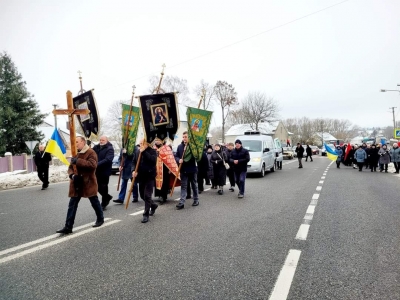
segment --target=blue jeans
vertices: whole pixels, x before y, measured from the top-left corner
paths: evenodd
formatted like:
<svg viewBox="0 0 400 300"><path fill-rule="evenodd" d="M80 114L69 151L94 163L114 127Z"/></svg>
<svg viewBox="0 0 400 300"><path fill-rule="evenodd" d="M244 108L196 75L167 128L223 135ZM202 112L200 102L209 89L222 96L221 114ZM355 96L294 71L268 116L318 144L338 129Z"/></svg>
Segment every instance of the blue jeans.
<svg viewBox="0 0 400 300"><path fill-rule="evenodd" d="M82 197L71 197L69 203L66 220L65 227L69 229L72 229L73 227L79 202L81 198ZM104 220L103 210L100 204L100 202L97 196L98 195L90 197L89 198L89 199L97 217L97 222L103 222Z"/></svg>
<svg viewBox="0 0 400 300"><path fill-rule="evenodd" d="M240 194L244 195L245 187L245 181L247 172L246 171L240 172L242 171L235 171L234 176L235 174L235 181L238 186L239 190L239 194Z"/></svg>
<svg viewBox="0 0 400 300"><path fill-rule="evenodd" d="M187 194L187 190L188 180L190 183L190 185L193 190L193 197L194 201L199 201L198 192L197 177L197 173L180 173L181 179L181 197L179 202L180 204L184 204L186 199Z"/></svg>
<svg viewBox="0 0 400 300"><path fill-rule="evenodd" d="M121 188L118 198L118 199L123 200L125 200L126 193L127 187L129 180L130 179L122 179ZM138 184L136 179L135 181L132 193L133 199L138 199Z"/></svg>

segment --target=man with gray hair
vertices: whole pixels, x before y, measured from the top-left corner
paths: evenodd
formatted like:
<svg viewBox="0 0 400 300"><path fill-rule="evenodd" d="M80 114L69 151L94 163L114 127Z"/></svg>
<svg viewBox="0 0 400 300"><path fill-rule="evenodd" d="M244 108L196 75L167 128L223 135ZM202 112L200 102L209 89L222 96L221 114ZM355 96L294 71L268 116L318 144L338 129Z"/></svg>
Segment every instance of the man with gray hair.
<svg viewBox="0 0 400 300"><path fill-rule="evenodd" d="M48 179L49 169L49 163L52 159L50 153L48 153L44 152L45 148L44 144L40 144L39 147L39 151L35 153L34 160L36 166L39 179L42 181L42 190L44 190L48 187L49 183Z"/></svg>
<svg viewBox="0 0 400 300"><path fill-rule="evenodd" d="M100 136L99 144L95 145L93 149L96 153L98 157L98 161L96 171L96 175L98 186L98 191L102 197L101 205L104 211L112 198L112 196L108 192L108 188L109 178L111 174L112 170L112 163L114 156L114 149L112 144L108 140L107 136Z"/></svg>

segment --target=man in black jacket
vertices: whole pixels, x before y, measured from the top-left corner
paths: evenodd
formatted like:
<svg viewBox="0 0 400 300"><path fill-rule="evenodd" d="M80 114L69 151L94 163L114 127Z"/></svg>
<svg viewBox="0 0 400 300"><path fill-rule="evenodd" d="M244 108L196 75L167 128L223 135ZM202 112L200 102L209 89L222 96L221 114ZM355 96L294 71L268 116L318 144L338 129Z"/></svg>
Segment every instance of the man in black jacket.
<svg viewBox="0 0 400 300"><path fill-rule="evenodd" d="M96 175L98 186L98 191L102 197L101 205L104 211L112 198L112 196L108 192L108 188L109 178L111 174L112 168L112 163L114 156L114 149L112 144L108 140L107 136L101 136L98 145L94 146L93 149L96 153L98 157L98 162L96 170Z"/></svg>
<svg viewBox="0 0 400 300"><path fill-rule="evenodd" d="M235 177L235 181L239 188L238 198L243 198L245 189L245 182L247 171L247 164L250 160L250 156L248 150L242 147L242 143L238 138L235 142L235 149L232 150L230 154L229 162L233 167Z"/></svg>
<svg viewBox="0 0 400 300"><path fill-rule="evenodd" d="M145 201L145 207L143 215L142 223L145 223L149 221L149 216L154 215L156 208L157 210L158 205L153 202L152 197L153 192L155 185L156 170L157 154L156 150L152 149L143 139L140 142L140 147L136 149L132 163L132 177L136 178L138 182L139 188L139 194L141 199ZM138 162L139 154L141 153L139 164L137 172L134 171Z"/></svg>
<svg viewBox="0 0 400 300"><path fill-rule="evenodd" d="M313 160L312 157L312 151L311 147L307 144L306 149L306 156L305 160L306 162L309 156L312 163Z"/></svg>
<svg viewBox="0 0 400 300"><path fill-rule="evenodd" d="M42 182L42 190L44 190L48 187L49 183L48 179L49 169L49 162L51 161L51 157L50 153L48 153L44 152L44 145L40 144L39 147L39 151L35 154L34 159L35 164L36 164L38 176L39 178Z"/></svg>
<svg viewBox="0 0 400 300"><path fill-rule="evenodd" d="M180 201L176 206L178 210L183 209L187 194L188 182L190 182L191 187L193 190L193 202L192 206L198 206L199 202L197 176L198 169L197 168L197 164L195 159L191 152L190 148L188 144L188 134L186 130L182 135L183 143L178 146L177 151L175 155L175 159L178 164L182 164L180 171L181 186L181 190Z"/></svg>
<svg viewBox="0 0 400 300"><path fill-rule="evenodd" d="M304 149L300 143L297 143L297 146L295 151L297 154L298 161L299 163L299 167L297 168L303 168L302 164L302 160L304 152Z"/></svg>

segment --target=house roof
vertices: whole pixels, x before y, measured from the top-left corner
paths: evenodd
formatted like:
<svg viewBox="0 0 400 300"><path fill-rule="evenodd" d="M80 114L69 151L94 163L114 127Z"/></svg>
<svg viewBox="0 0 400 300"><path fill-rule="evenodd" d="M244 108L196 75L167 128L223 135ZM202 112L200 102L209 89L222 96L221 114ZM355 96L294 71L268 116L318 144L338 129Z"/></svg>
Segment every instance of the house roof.
<svg viewBox="0 0 400 300"><path fill-rule="evenodd" d="M236 124L238 125L233 125L225 134L225 136L234 136L243 135L245 131L248 131L253 130L250 125L251 124ZM259 123L258 126L258 130L263 134L274 134L275 131L279 124L279 121L276 121L272 123Z"/></svg>
<svg viewBox="0 0 400 300"><path fill-rule="evenodd" d="M331 133L323 132L323 139L324 141L337 140L337 138L330 134ZM321 132L316 132L315 135L319 137L320 139L321 137Z"/></svg>

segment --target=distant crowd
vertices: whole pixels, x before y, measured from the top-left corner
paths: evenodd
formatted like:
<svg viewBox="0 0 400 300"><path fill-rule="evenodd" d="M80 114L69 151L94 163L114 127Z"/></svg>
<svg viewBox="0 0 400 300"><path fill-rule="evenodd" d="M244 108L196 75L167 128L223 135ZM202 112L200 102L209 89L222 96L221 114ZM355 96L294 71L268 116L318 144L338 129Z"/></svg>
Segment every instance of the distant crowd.
<svg viewBox="0 0 400 300"><path fill-rule="evenodd" d="M338 155L336 162L338 169L341 164L352 167L359 170L361 172L364 168L372 172L376 172L378 167L380 172L388 173L388 163L393 162L395 169L395 174L399 174L400 158L400 149L397 143L394 143L392 147L386 144L368 144L364 143L360 145L351 145L351 150L347 149L349 145L336 146L336 151Z"/></svg>

